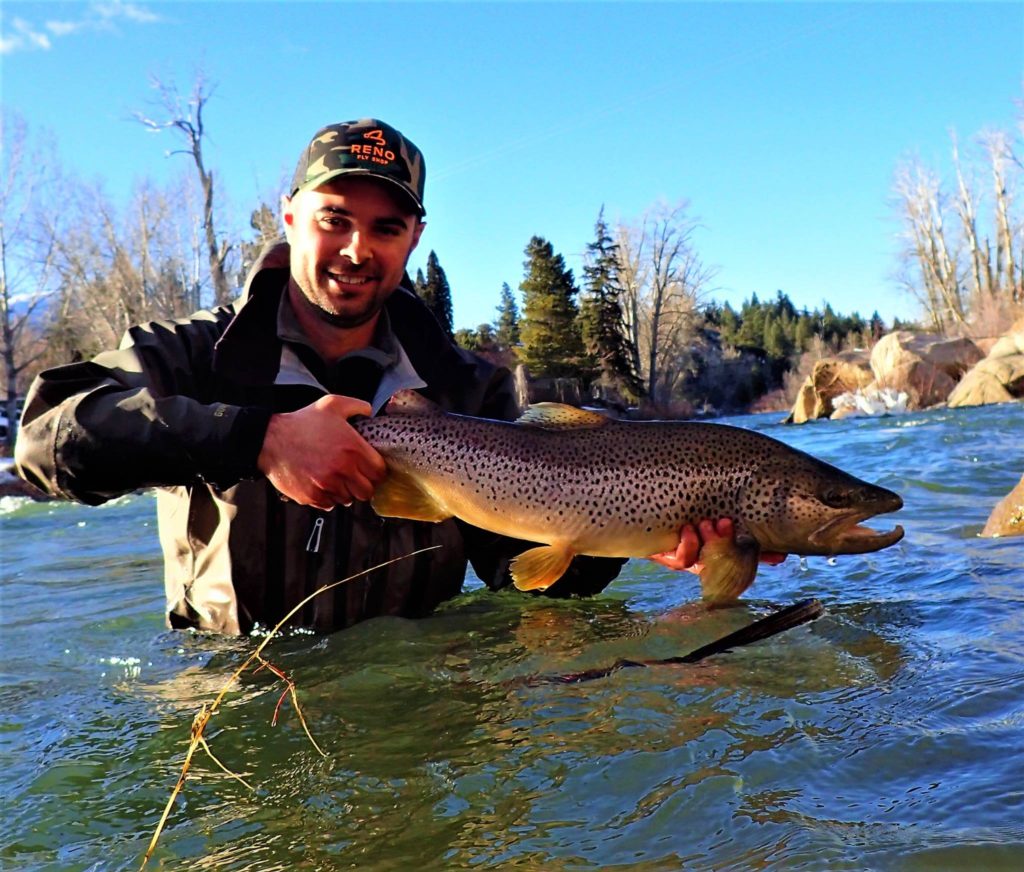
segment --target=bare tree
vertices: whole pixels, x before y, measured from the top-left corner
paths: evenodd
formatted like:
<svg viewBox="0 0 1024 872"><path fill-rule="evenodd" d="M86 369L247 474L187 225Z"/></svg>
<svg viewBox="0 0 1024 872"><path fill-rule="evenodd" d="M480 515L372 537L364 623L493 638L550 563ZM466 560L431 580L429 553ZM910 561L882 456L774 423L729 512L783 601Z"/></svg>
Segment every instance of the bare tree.
<svg viewBox="0 0 1024 872"><path fill-rule="evenodd" d="M624 289L623 300L624 317L638 354L638 369L647 381L647 394L655 403L668 404L690 364L690 351L698 322L697 311L699 302L708 291L713 271L704 264L695 248L694 237L700 223L688 214L688 203L683 201L674 205L660 204L646 211L637 226L619 226L620 275Z"/></svg>
<svg viewBox="0 0 1024 872"><path fill-rule="evenodd" d="M87 357L115 344L124 331L139 321L180 317L192 311L194 265L200 249L181 245L188 232L188 216L181 213L183 180L171 181L166 191L143 179L124 208L118 210L98 187L70 184L65 187L63 213L72 217L67 231L59 236L55 246L55 268L60 278L58 298L49 315L50 348L48 354L54 364Z"/></svg>
<svg viewBox="0 0 1024 872"><path fill-rule="evenodd" d="M227 262L232 246L225 239L219 239L215 226L215 191L213 171L206 168L203 155L203 141L207 135L202 114L215 90L215 85L208 82L202 72L196 75L190 98L184 103L175 85L167 84L154 76L151 81L152 87L159 93L158 102L163 118L152 118L140 112L134 114L135 119L151 131L158 132L168 129L173 130L184 140L186 148L167 152L169 154L186 154L192 157L203 196L201 224L206 247L210 275L216 304L225 305L231 301L232 290L227 277Z"/></svg>
<svg viewBox="0 0 1024 872"><path fill-rule="evenodd" d="M898 167L895 184L897 205L904 228L903 234L904 246L901 256L904 266L903 279L906 287L918 298L933 328L940 332L963 327L967 322L962 290L958 251L950 241L946 228L948 200L942 189L939 177L915 160L908 160Z"/></svg>
<svg viewBox="0 0 1024 872"><path fill-rule="evenodd" d="M1015 186L1020 170L1020 163L1009 137L1005 132L996 131L982 135L981 142L987 157L991 174L993 196L994 232L996 239L995 261L992 265L993 278L993 292L1009 298L1015 306L1024 305L1024 281L1021 276L1024 265L1024 221L1014 213L1015 197Z"/></svg>
<svg viewBox="0 0 1024 872"><path fill-rule="evenodd" d="M49 140L30 141L27 125L22 117L12 112L4 112L0 137L4 144L2 176L0 180L0 341L2 345L3 380L6 388L3 406L8 425L5 441L8 448L12 448L16 437L18 404L23 382L43 352L35 331L36 317L51 294L55 251L55 236L41 231L40 219L46 188L56 181L55 148Z"/></svg>
<svg viewBox="0 0 1024 872"><path fill-rule="evenodd" d="M932 328L940 332L989 334L998 331L1024 311L1024 223L1017 207L1017 191L1022 170L1018 144L1004 131L991 131L976 137L978 147L962 158L955 134L952 147L956 192L950 196L944 193L939 175L914 160L904 161L897 169L894 186L896 207L903 225L900 280L919 301ZM989 183L978 182L987 175Z"/></svg>

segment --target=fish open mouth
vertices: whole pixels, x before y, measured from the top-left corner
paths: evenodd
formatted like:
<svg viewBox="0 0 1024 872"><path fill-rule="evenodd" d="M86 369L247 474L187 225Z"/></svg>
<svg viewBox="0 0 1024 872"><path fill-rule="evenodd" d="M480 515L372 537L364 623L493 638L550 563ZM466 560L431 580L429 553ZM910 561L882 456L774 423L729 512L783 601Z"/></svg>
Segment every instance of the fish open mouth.
<svg viewBox="0 0 1024 872"><path fill-rule="evenodd" d="M881 532L860 524L878 513L869 511L844 514L831 520L808 536L811 543L833 553L865 553L879 550L894 544L904 537L904 529L898 525L890 531Z"/></svg>

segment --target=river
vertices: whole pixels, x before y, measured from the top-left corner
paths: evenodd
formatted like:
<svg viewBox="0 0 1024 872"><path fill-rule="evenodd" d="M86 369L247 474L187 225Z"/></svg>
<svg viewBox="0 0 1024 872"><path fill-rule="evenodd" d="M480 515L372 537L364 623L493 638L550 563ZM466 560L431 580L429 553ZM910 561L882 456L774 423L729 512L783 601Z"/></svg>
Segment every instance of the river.
<svg viewBox="0 0 1024 872"><path fill-rule="evenodd" d="M904 541L877 554L798 560L763 569L739 607L708 612L699 605L696 577L637 560L598 598L569 601L486 591L470 579L466 592L427 620L377 619L329 636L299 635L270 643L267 656L294 679L309 728L327 757L314 750L287 700L277 726L270 725L283 686L265 671L240 680L206 730L214 754L253 786L251 791L199 754L148 868L240 870L422 870L929 869L1024 869L1024 539L982 539L978 535L991 509L1024 472L1024 404L782 427L777 415L734 418L904 495ZM141 493L96 508L4 498L0 504L0 658L0 869L116 870L137 869L182 765L193 718L255 647L255 641L170 632L163 628L161 565L152 495ZM816 596L828 610L817 622L694 665L623 670L589 683L529 686L523 677L604 667L620 659L662 658L686 653L778 606Z"/></svg>

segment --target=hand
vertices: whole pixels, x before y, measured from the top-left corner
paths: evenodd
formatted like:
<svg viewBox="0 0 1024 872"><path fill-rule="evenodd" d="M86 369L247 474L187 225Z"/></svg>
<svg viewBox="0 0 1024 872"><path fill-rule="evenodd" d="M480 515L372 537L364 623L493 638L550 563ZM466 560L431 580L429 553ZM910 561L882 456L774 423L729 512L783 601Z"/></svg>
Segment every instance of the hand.
<svg viewBox="0 0 1024 872"><path fill-rule="evenodd" d="M339 504L348 506L355 500L368 500L386 475L387 468L383 459L347 422L350 417L372 415L370 404L350 397L328 395L295 412L275 414L271 418L257 463L258 467L281 494L298 503L329 511Z"/></svg>
<svg viewBox="0 0 1024 872"><path fill-rule="evenodd" d="M735 532L733 520L729 518L721 518L716 521L708 519L701 520L697 526L689 524L684 525L681 531L679 544L675 551L651 555L649 559L669 568L699 574L704 567L698 560L701 549L707 542L722 538L735 538ZM759 562L769 565L778 565L786 559L787 555L777 552L762 552L759 556Z"/></svg>

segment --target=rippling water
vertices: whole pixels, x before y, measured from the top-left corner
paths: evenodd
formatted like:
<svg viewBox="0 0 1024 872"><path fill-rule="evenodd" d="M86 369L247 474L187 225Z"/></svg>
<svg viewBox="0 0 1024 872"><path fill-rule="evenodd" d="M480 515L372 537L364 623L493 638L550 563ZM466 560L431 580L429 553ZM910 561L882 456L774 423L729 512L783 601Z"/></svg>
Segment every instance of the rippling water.
<svg viewBox="0 0 1024 872"><path fill-rule="evenodd" d="M878 554L789 561L763 572L740 607L708 613L697 604L697 579L637 560L597 599L563 602L472 588L428 620L378 619L327 637L301 636L271 643L269 657L295 678L310 727L328 757L314 751L288 703L277 727L269 724L282 687L265 674L244 677L207 729L215 753L256 788L250 791L199 757L149 867L233 870L320 869L719 869L778 867L803 869L1024 869L1024 538L994 540L977 537L992 506L1024 472L1024 405L1010 405L784 428L771 416L734 418L903 494L905 541ZM137 868L181 767L193 717L253 649L253 641L205 637L163 630L161 568L152 496L140 494L100 508L1 501L0 664L0 868L73 870ZM587 684L523 686L523 676L607 666L619 658L667 657L687 652L784 603L814 596L829 610L818 622L696 665L627 670Z"/></svg>

